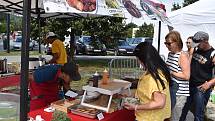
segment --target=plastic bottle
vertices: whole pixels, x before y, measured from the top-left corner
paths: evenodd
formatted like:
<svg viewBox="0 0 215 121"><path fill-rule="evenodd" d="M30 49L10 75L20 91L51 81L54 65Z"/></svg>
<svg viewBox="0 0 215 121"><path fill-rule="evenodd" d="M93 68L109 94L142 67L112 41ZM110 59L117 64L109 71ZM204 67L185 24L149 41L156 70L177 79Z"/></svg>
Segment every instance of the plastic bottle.
<svg viewBox="0 0 215 121"><path fill-rule="evenodd" d="M98 87L99 73L98 75L97 70L93 75L93 87Z"/></svg>
<svg viewBox="0 0 215 121"><path fill-rule="evenodd" d="M63 85L59 91L59 98L61 99L65 99L65 97L63 87Z"/></svg>
<svg viewBox="0 0 215 121"><path fill-rule="evenodd" d="M103 72L102 80L102 84L108 84L109 78L109 74L107 70L106 71L106 67L105 70Z"/></svg>
<svg viewBox="0 0 215 121"><path fill-rule="evenodd" d="M5 57L4 60L5 65L3 66L5 66L4 69L5 67L4 73L8 73L7 60Z"/></svg>

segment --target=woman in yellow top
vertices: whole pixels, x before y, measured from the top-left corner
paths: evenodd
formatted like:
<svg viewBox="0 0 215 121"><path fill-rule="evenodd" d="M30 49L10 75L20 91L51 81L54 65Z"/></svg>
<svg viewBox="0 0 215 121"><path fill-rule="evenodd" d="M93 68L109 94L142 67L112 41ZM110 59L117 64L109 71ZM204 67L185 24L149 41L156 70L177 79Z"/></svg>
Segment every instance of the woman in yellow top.
<svg viewBox="0 0 215 121"><path fill-rule="evenodd" d="M137 58L145 69L146 70L144 74L141 77L138 83L138 86L136 92L135 97L139 99L140 103L136 105L135 104L125 103L124 105L126 109L131 110L135 110L135 114L136 118L137 121L163 121L166 119L170 118L171 114L171 104L170 100L169 83L171 78L170 77L170 73L165 63L159 55L159 54L155 48L150 43L146 42L142 42L136 46L134 53Z"/></svg>
<svg viewBox="0 0 215 121"><path fill-rule="evenodd" d="M56 38L58 37L52 32L48 32L47 37L46 35L46 39L47 43L52 44L52 49L51 47L52 52L52 56L53 56L51 60L50 59L49 63L54 63L63 65L63 64L67 63L67 55L65 47L62 41Z"/></svg>

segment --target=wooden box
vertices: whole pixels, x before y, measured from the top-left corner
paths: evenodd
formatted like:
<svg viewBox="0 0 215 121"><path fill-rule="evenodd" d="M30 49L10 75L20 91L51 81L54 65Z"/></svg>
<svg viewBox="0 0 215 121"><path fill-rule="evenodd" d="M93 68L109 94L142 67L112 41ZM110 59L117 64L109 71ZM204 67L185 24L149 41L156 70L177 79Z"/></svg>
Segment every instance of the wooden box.
<svg viewBox="0 0 215 121"><path fill-rule="evenodd" d="M66 99L63 99L61 100L56 101L52 103L51 102L51 106L57 110L68 113L69 112L68 108L75 105L80 103L80 100L76 100L78 99L70 101Z"/></svg>

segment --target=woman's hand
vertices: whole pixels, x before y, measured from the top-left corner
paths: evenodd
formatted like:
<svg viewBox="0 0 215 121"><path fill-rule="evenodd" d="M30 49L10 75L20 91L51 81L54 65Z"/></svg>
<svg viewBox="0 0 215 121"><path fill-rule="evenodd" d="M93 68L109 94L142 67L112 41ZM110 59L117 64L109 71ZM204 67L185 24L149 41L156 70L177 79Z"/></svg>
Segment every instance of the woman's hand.
<svg viewBox="0 0 215 121"><path fill-rule="evenodd" d="M135 107L136 105L128 103L124 103L124 107L129 110L135 110Z"/></svg>

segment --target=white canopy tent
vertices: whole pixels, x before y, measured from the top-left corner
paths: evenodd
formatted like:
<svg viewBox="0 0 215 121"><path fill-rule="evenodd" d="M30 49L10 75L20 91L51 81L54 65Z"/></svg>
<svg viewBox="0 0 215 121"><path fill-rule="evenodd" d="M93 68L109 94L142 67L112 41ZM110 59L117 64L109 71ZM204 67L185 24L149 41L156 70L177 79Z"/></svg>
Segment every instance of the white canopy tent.
<svg viewBox="0 0 215 121"><path fill-rule="evenodd" d="M215 47L215 9L214 4L215 6L215 0L200 0L190 5L175 11L171 12L167 15L171 24L171 25L174 29L175 30L180 32L182 38L184 43L184 48L182 49L186 50L186 46L185 44L186 40L189 36L193 36L197 31L204 31L208 33L209 35L209 41L212 46ZM161 43L160 54L165 55L163 56L167 57L168 51L163 42L167 33L169 32L168 28L166 24L162 24L161 29ZM158 32L155 31L158 29L155 29L154 39L155 44L153 45L157 46L156 41ZM158 26L157 24L156 27Z"/></svg>

